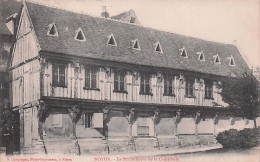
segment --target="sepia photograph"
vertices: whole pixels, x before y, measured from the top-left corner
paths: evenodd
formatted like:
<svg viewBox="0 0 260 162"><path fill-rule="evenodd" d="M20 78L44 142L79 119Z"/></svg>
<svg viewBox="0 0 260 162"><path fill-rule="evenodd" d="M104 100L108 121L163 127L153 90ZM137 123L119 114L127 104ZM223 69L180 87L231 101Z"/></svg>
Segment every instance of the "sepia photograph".
<svg viewBox="0 0 260 162"><path fill-rule="evenodd" d="M151 0L0 0L0 162L7 162L118 162L260 162L260 0L165 0L161 1Z"/></svg>

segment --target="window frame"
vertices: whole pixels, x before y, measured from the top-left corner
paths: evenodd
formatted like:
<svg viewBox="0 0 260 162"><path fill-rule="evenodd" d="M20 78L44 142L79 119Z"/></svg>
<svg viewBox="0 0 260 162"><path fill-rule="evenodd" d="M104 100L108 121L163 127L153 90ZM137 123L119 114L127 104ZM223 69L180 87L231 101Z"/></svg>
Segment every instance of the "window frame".
<svg viewBox="0 0 260 162"><path fill-rule="evenodd" d="M205 87L204 92L204 97L205 99L209 99L214 100L213 95L213 81L211 80L206 79L204 82Z"/></svg>
<svg viewBox="0 0 260 162"><path fill-rule="evenodd" d="M154 53L155 52L161 54L163 54L163 50L161 45L159 41L155 43ZM160 50L158 52L157 50L158 46Z"/></svg>
<svg viewBox="0 0 260 162"><path fill-rule="evenodd" d="M214 63L217 64L221 64L221 60L218 54L213 56L214 60ZM218 63L217 61L218 58Z"/></svg>
<svg viewBox="0 0 260 162"><path fill-rule="evenodd" d="M235 66L235 62L233 56L229 56L231 57L228 57L229 61L229 66ZM230 63L234 62L233 63L233 64Z"/></svg>
<svg viewBox="0 0 260 162"><path fill-rule="evenodd" d="M48 27L49 27L47 33L48 36L59 37L59 34L55 23L51 23L53 24L49 24ZM54 28L54 34L52 34L50 33L52 28Z"/></svg>
<svg viewBox="0 0 260 162"><path fill-rule="evenodd" d="M136 39L131 42L133 42L132 49L134 49L140 51L141 51L141 47L140 46L139 41L140 40ZM138 47L136 49L135 47L136 43Z"/></svg>
<svg viewBox="0 0 260 162"><path fill-rule="evenodd" d="M152 88L151 85L151 74L145 73L141 73L140 76L140 87L139 94L146 95L153 95L151 91L152 91L151 88ZM146 90L149 89L149 91ZM143 84L142 82L143 80Z"/></svg>
<svg viewBox="0 0 260 162"><path fill-rule="evenodd" d="M83 89L88 90L95 90L100 91L98 83L99 77L99 67L91 66L85 66L85 74L84 78L85 80ZM89 87L87 81L89 80ZM89 76L88 78L87 71L89 75ZM92 82L95 81L95 84ZM94 85L96 86L93 86Z"/></svg>
<svg viewBox="0 0 260 162"><path fill-rule="evenodd" d="M85 34L84 33L82 29L81 28L80 26L75 32L74 40L82 42L85 42L86 40ZM81 32L83 39L82 40L77 38L79 33Z"/></svg>
<svg viewBox="0 0 260 162"><path fill-rule="evenodd" d="M93 128L93 113L84 113L84 128ZM88 118L88 122L87 120Z"/></svg>
<svg viewBox="0 0 260 162"><path fill-rule="evenodd" d="M174 75L166 74L164 76L164 91L163 96L174 96L175 98L175 89L174 91L175 85L175 77ZM171 91L170 93L170 89L171 87Z"/></svg>
<svg viewBox="0 0 260 162"><path fill-rule="evenodd" d="M126 72L124 71L115 70L114 73L114 88L113 92L122 93L127 93L126 88Z"/></svg>
<svg viewBox="0 0 260 162"><path fill-rule="evenodd" d="M106 44L112 46L117 46L117 43L115 38L113 34L109 34L111 35L107 36L108 39ZM109 43L112 38L114 43L114 44Z"/></svg>
<svg viewBox="0 0 260 162"><path fill-rule="evenodd" d="M185 83L185 97L188 98L195 98L195 78L191 78L189 77L184 80L186 80ZM188 83L190 83L193 85L188 85ZM192 93L192 94L189 93L193 92Z"/></svg>
<svg viewBox="0 0 260 162"><path fill-rule="evenodd" d="M57 62L53 62L52 65L52 86L55 87L60 87L67 88L67 81L68 83L67 72L68 64L66 63ZM64 72L63 76L61 76L60 71L60 67L61 65L64 66ZM56 76L55 78L54 76L56 75L55 70L58 70L57 74L58 78L58 81L55 81ZM61 82L60 78L63 77L64 77L64 83L59 83ZM56 68L54 67L57 66Z"/></svg>
<svg viewBox="0 0 260 162"><path fill-rule="evenodd" d="M188 54L186 48L184 47L178 50L181 51L180 54L181 57L184 58L188 58ZM185 53L185 56L183 56L183 53Z"/></svg>

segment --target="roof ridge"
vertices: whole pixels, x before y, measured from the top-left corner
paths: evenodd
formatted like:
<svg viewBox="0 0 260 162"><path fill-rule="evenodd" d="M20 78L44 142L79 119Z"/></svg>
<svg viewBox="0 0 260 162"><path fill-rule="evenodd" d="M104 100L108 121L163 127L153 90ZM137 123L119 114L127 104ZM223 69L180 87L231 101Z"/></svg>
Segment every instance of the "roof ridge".
<svg viewBox="0 0 260 162"><path fill-rule="evenodd" d="M25 2L33 3L34 4L48 7L64 11L71 12L76 14L90 16L96 18L103 19L103 20L119 22L119 23L131 25L139 27L144 28L151 30L154 30L159 32L163 32L168 34L172 34L180 36L187 37L195 39L202 41L207 41L209 42L218 44L235 46L236 48L236 45L228 43L219 42L210 40L203 39L198 37L190 36L192 35L179 34L174 32L166 31L161 29L157 29L149 26L145 26L132 23L124 22L119 20L113 19L109 17L110 18L105 18L100 16L96 16L85 12L78 12L74 10L72 10L56 7L58 6L53 6L46 4L38 2L37 2L30 0L25 0ZM130 10L123 12L124 13L134 9L130 9Z"/></svg>

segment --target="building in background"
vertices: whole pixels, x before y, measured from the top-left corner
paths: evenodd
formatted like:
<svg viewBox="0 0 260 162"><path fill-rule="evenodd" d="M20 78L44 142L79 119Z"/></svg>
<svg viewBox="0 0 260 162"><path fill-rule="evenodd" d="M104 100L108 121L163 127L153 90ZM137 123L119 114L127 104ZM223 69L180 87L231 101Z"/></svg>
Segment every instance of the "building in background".
<svg viewBox="0 0 260 162"><path fill-rule="evenodd" d="M19 126L19 113L13 113L10 107L9 84L8 61L10 55L10 51L12 46L12 42L14 33L14 30L17 26L18 18L18 14L21 8L21 4L20 2L9 0L11 1L0 1L0 59L0 146L6 148L6 153L11 153L19 151L19 130L17 129Z"/></svg>
<svg viewBox="0 0 260 162"><path fill-rule="evenodd" d="M241 129L248 127L253 127L253 123L238 116L234 117L227 104L223 102L220 93L219 84L227 77L240 77L245 73L251 73L235 45L218 43L147 28L141 26L133 10L111 17L104 7L100 18L46 6L29 2L23 2L20 11L17 15L20 19L14 33L15 37L10 59L11 108L15 111L19 111L20 131L20 147L22 153L67 153L76 154L109 153L128 151L157 150L170 149L195 145L206 146L215 144L214 137L218 132L232 128Z"/></svg>

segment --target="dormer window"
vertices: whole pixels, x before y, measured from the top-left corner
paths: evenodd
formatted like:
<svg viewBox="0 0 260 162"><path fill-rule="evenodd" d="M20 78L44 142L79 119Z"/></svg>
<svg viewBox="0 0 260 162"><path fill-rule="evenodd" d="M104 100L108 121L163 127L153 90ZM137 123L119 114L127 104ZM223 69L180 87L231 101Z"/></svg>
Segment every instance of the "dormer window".
<svg viewBox="0 0 260 162"><path fill-rule="evenodd" d="M117 44L113 35L114 34L110 34L108 37L107 45L108 44L113 46L117 46Z"/></svg>
<svg viewBox="0 0 260 162"><path fill-rule="evenodd" d="M158 41L155 45L155 50L156 52L163 53L161 46L159 42Z"/></svg>
<svg viewBox="0 0 260 162"><path fill-rule="evenodd" d="M81 28L80 28L74 32L77 34L75 35L74 39L80 41L86 41L86 39L83 32Z"/></svg>
<svg viewBox="0 0 260 162"><path fill-rule="evenodd" d="M205 61L205 57L203 51L199 52L196 53L199 55L198 60L201 61Z"/></svg>
<svg viewBox="0 0 260 162"><path fill-rule="evenodd" d="M55 24L51 24L47 27L49 27L47 34L49 36L54 36L58 37L58 32Z"/></svg>
<svg viewBox="0 0 260 162"><path fill-rule="evenodd" d="M226 59L230 59L229 64L229 66L235 66L235 63L233 57L231 57L233 56L229 57Z"/></svg>
<svg viewBox="0 0 260 162"><path fill-rule="evenodd" d="M218 54L214 56L213 55L214 61L214 63L221 64L220 58Z"/></svg>
<svg viewBox="0 0 260 162"><path fill-rule="evenodd" d="M133 40L133 49L140 50L141 50L140 47L139 42L136 38L136 40Z"/></svg>
<svg viewBox="0 0 260 162"><path fill-rule="evenodd" d="M185 47L181 48L183 49L178 49L181 51L180 55L182 56L180 57L188 58L188 57Z"/></svg>

